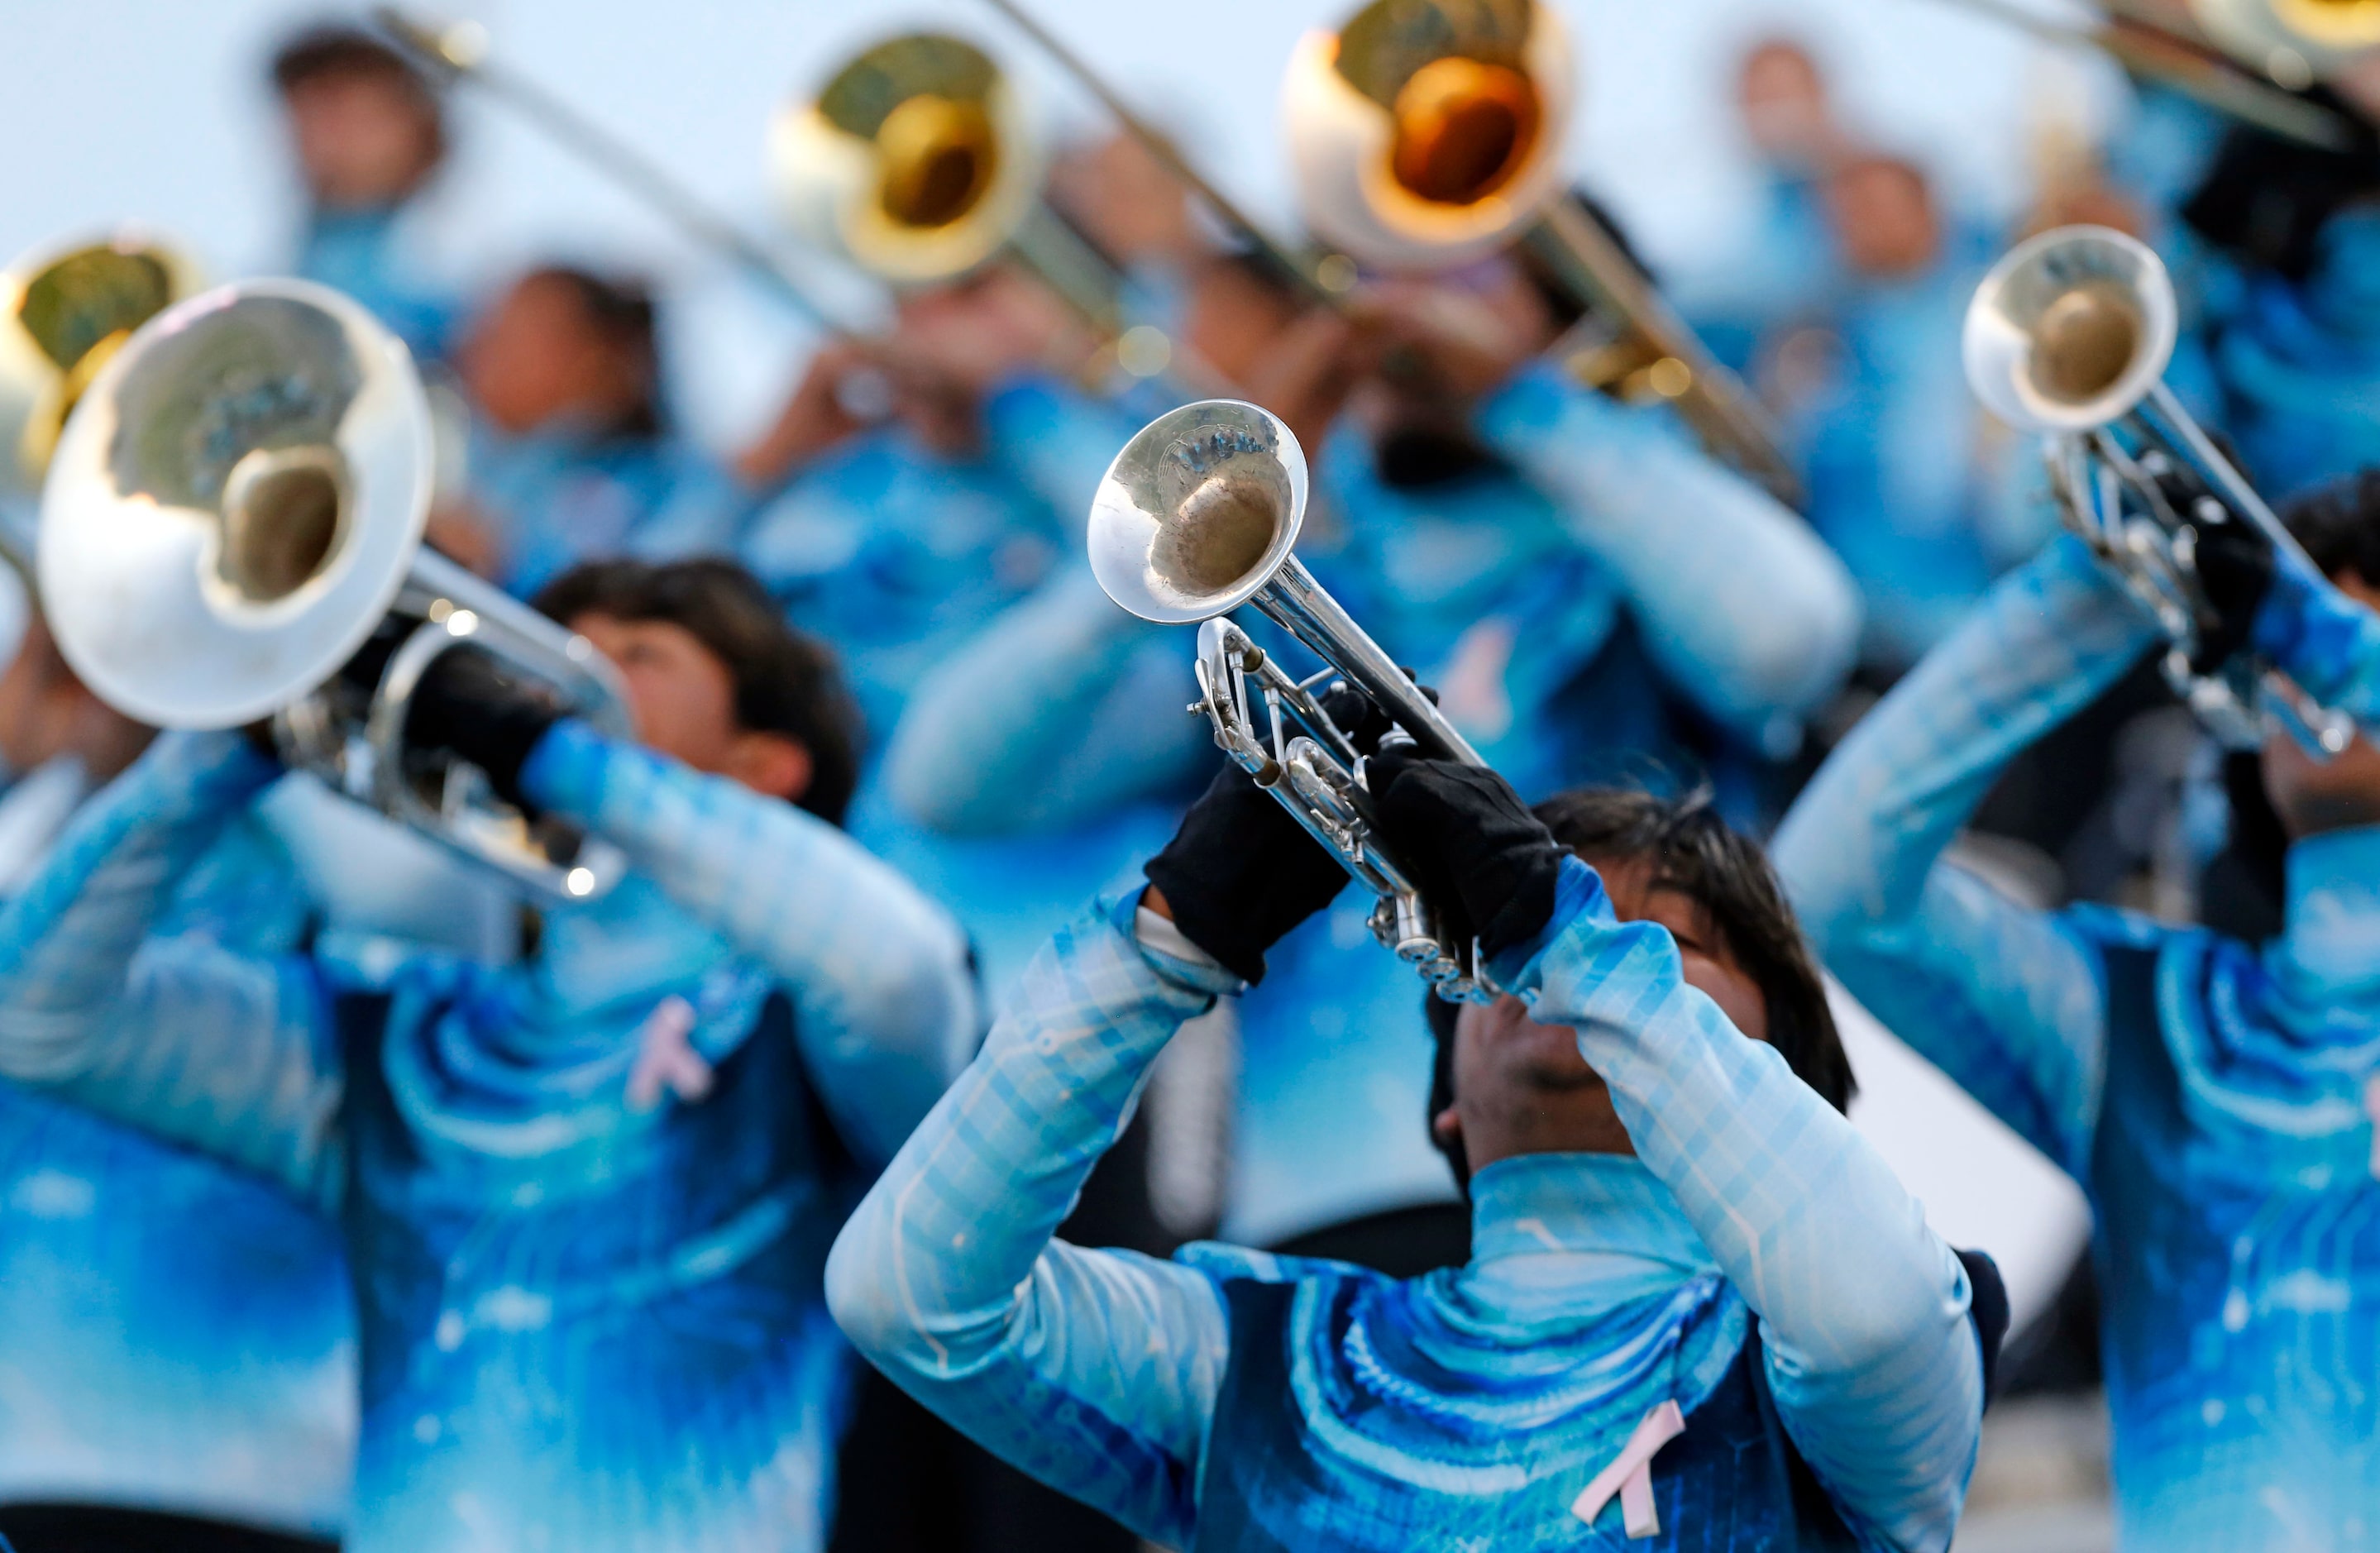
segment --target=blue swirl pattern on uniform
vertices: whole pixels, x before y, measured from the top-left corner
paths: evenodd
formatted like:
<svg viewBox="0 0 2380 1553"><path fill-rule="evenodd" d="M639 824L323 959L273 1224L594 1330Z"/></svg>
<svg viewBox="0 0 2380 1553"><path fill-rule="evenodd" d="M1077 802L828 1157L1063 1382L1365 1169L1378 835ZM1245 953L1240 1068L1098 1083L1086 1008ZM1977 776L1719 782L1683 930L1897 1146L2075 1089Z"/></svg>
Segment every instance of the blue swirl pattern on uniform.
<svg viewBox="0 0 2380 1553"><path fill-rule="evenodd" d="M1938 856L2010 758L2126 671L2151 643L2155 629L2073 542L2061 540L2002 588L1853 734L1794 809L1778 843L1779 867L1829 966L1887 1025L2082 1183L2094 1202L2119 1520L2127 1544L2166 1550L2380 1547L2380 1193L2373 1122L2380 1104L2380 831L2344 831L2298 841L2290 849L2285 932L2260 950L2199 930L2087 908L2048 914L2020 908ZM2299 656L2281 665L2319 684L2323 667Z"/></svg>
<svg viewBox="0 0 2380 1553"><path fill-rule="evenodd" d="M1586 1546L1572 1502L1659 1403L1700 1407L1737 1365L1755 1316L1762 1323L1761 1382L1831 1506L1876 1548L1945 1547L1978 1438L1984 1379L1965 1272L1880 1159L1764 1045L1745 1039L1679 975L1676 946L1658 926L1617 923L1592 871L1567 864L1548 929L1497 966L1548 1022L1573 1024L1585 1056L1606 1076L1640 1157L1542 1155L1495 1161L1474 1180L1475 1260L1407 1284L1220 1247L1193 1248L1179 1262L1079 1248L1050 1238L1169 1037L1234 981L1128 900L1076 922L1046 949L978 1059L915 1134L844 1229L828 1267L829 1299L845 1331L897 1383L1002 1457L1158 1540L1184 1547L1232 1545L1224 1534L1259 1518L1293 1547L1458 1548L1499 1529L1525 1534L1494 1547ZM1235 1283L1294 1284L1285 1386L1251 1386ZM1740 1535L1671 1524L1685 1546L1761 1547L1775 1504L1745 1510ZM1294 1408L1299 1455L1325 1488L1264 1450L1281 1408ZM1617 1502L1597 1513L1594 1533L1620 1542Z"/></svg>
<svg viewBox="0 0 2380 1553"><path fill-rule="evenodd" d="M2263 489L2285 496L2380 463L2380 211L2346 211L2331 219L2321 235L2314 272L2298 283L2266 273L2249 275L2240 303L2216 335L2213 357L2227 412L2224 423Z"/></svg>
<svg viewBox="0 0 2380 1553"><path fill-rule="evenodd" d="M819 1297L820 1259L849 1195L926 1109L971 1045L976 1018L959 937L935 907L839 832L796 809L565 723L540 741L522 776L530 795L625 847L637 871L601 903L550 914L537 955L496 970L424 952L366 982L355 967L151 937L175 881L273 770L235 736L169 735L86 813L0 927L0 1069L71 1100L262 1173L339 1222L353 1264L364 1380L356 1512L346 1543L360 1550L502 1547L775 1548L821 1543L844 1361Z"/></svg>
<svg viewBox="0 0 2380 1553"><path fill-rule="evenodd" d="M352 1474L355 1424L353 1324L344 1261L331 1230L268 1183L75 1105L0 1082L0 1499L67 1499L138 1504L330 1533L344 1521ZM252 811L234 823L188 875L159 926L161 936L188 936L251 955L287 953L302 940L310 913L289 857Z"/></svg>

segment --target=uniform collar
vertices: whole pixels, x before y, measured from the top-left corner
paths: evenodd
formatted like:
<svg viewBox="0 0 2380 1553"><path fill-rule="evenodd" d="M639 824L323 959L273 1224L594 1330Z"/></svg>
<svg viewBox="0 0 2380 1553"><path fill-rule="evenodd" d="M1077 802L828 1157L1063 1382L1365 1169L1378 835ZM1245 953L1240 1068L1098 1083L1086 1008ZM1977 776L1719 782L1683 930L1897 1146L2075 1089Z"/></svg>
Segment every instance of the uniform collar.
<svg viewBox="0 0 2380 1553"><path fill-rule="evenodd" d="M1474 1247L1464 1279L1477 1291L1491 1285L1506 1299L1525 1299L1533 1290L1575 1302L1584 1293L1598 1302L1624 1300L1674 1289L1691 1278L1718 1271L1717 1265L1663 1183L1632 1155L1540 1154L1500 1159L1472 1178Z"/></svg>

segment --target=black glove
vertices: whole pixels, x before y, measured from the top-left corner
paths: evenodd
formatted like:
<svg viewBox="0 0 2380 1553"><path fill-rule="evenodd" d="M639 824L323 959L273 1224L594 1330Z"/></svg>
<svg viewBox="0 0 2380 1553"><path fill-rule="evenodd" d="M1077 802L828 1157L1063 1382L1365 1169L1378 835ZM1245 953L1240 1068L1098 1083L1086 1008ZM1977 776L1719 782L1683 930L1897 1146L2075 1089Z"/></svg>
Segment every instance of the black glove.
<svg viewBox="0 0 2380 1553"><path fill-rule="evenodd" d="M2215 615L2212 625L2203 623L2192 667L2202 673L2213 672L2246 646L2252 636L2258 614L2273 585L2276 569L2274 548L2265 536L2237 517L2227 515L2220 523L2200 519L2193 524L2196 568L2203 591Z"/></svg>
<svg viewBox="0 0 2380 1553"><path fill-rule="evenodd" d="M1366 777L1383 839L1422 892L1445 917L1450 938L1477 937L1482 952L1490 959L1539 935L1551 918L1563 849L1501 776L1485 768L1422 758L1412 746L1393 745L1370 759Z"/></svg>
<svg viewBox="0 0 2380 1553"><path fill-rule="evenodd" d="M518 789L520 770L539 739L566 714L546 688L514 679L489 653L468 646L446 650L429 665L416 688L406 726L406 742L416 748L444 748L482 770L500 796L533 814L536 808Z"/></svg>
<svg viewBox="0 0 2380 1553"><path fill-rule="evenodd" d="M1145 866L1144 873L1165 898L1176 925L1193 942L1251 985L1263 979L1266 952L1307 917L1330 904L1350 880L1335 855L1312 838L1270 793L1259 787L1236 762L1227 759L1165 848ZM1359 692L1341 685L1321 698L1324 709L1361 750L1369 751L1393 725Z"/></svg>

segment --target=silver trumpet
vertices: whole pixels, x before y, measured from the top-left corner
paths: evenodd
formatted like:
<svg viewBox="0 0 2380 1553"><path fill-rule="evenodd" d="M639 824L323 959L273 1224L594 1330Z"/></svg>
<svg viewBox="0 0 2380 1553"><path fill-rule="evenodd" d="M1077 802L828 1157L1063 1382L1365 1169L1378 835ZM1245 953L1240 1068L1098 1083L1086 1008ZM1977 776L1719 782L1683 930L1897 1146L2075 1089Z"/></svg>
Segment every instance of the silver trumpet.
<svg viewBox="0 0 2380 1553"><path fill-rule="evenodd" d="M98 371L64 428L43 487L38 536L37 587L62 654L91 691L129 717L162 727L219 730L269 718L284 758L345 794L554 900L586 900L607 891L626 868L618 849L551 822L536 822L497 796L476 767L405 741L406 718L423 673L439 655L468 643L551 687L573 714L625 734L627 704L616 673L589 644L420 545L433 485L432 412L406 347L350 298L309 282L273 279L221 287L172 306L135 331ZM359 677L350 662L373 637L394 641L382 668Z"/></svg>
<svg viewBox="0 0 2380 1553"><path fill-rule="evenodd" d="M1095 497L1087 528L1090 566L1104 590L1122 608L1152 623L1201 625L1195 669L1203 698L1189 710L1209 718L1218 745L1268 791L1378 900L1369 921L1375 936L1450 1001L1486 1001L1496 996L1472 945L1448 943L1409 875L1379 844L1361 752L1321 706L1315 691L1338 675L1363 691L1426 757L1485 765L1468 742L1315 579L1293 553L1308 500L1308 469L1302 448L1284 422L1256 405L1211 399L1178 407L1143 428L1114 458ZM1227 616L1250 603L1314 650L1330 668L1301 681L1288 673ZM1261 732L1252 714L1257 698L1267 713Z"/></svg>
<svg viewBox="0 0 2380 1553"><path fill-rule="evenodd" d="M2205 631L2216 622L2194 562L2201 530L2244 522L2272 545L2277 566L2328 586L2270 507L2176 398L2163 378L2178 339L2179 307L2167 267L2146 245L2110 228L2075 225L2041 234L2012 249L1988 273L1971 302L1964 327L1964 364L1972 389L1988 410L2017 430L2038 432L2061 519L2158 621L2170 646L2162 666L2168 680L2216 737L2231 747L2254 747L2278 728L2320 759L2344 751L2357 732L2348 715L2322 705L2278 670L2246 651L2205 673L2192 665Z"/></svg>

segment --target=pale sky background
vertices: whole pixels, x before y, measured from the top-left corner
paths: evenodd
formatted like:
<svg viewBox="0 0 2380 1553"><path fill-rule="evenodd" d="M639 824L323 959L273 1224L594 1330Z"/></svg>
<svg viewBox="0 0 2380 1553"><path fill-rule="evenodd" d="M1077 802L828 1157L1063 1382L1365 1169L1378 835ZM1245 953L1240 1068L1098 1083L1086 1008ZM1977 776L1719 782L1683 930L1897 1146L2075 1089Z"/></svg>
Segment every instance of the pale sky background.
<svg viewBox="0 0 2380 1553"><path fill-rule="evenodd" d="M1573 163L1665 264L1679 269L1719 252L1748 185L1729 98L1734 64L1747 40L1771 29L1805 34L1829 67L1850 118L1876 139L1934 165L1961 201L1992 212L2011 207L2024 184L2028 126L2046 110L2102 118L2120 96L2104 69L1932 0L1557 0L1573 26L1585 72ZM303 0L0 0L8 46L0 85L0 144L12 148L0 206L0 255L131 220L181 237L217 279L273 269L285 249L293 206L262 61L286 29L338 9ZM480 20L501 58L626 134L756 232L784 241L767 191L762 137L767 115L786 95L810 90L854 48L891 31L934 24L972 35L1030 83L1053 134L1096 124L1095 112L980 0L443 0L443 15ZM690 427L712 443L731 442L765 417L799 360L806 327L493 103L468 100L457 127L460 154L437 192L440 247L458 273L490 279L546 254L631 263L664 281L674 393ZM1274 98L1284 60L1301 30L1335 20L1344 0L1038 0L1039 11L1136 100L1172 125L1208 173L1276 223L1291 215Z"/></svg>

